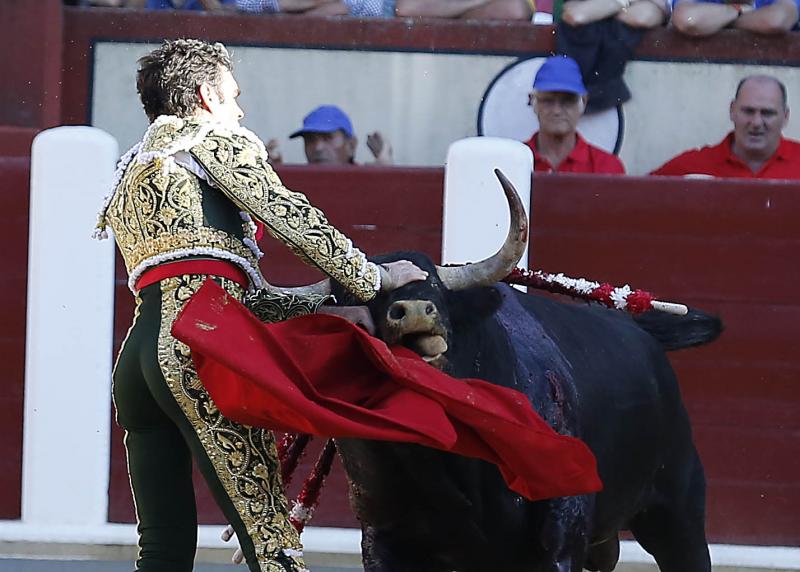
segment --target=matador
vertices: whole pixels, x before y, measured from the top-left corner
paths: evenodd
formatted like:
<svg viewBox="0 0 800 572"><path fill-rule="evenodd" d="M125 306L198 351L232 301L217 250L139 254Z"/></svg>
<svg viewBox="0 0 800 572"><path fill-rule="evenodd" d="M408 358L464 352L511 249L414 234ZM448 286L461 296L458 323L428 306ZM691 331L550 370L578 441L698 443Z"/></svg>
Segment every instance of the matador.
<svg viewBox="0 0 800 572"><path fill-rule="evenodd" d="M237 534L250 572L297 572L305 569L299 536L289 521L273 436L268 430L239 425L223 417L197 376L188 347L171 336L171 326L182 307L209 276L240 301L250 291L267 286L260 270L256 231L259 220L273 236L363 300L368 302L380 290L388 290L427 276L410 262L381 266L374 265L301 194L287 189L269 165L264 145L254 134L238 125L243 113L236 100L240 90L232 74L232 62L224 46L193 40L168 41L138 61L137 88L151 124L141 141L120 159L112 191L100 212L97 233L102 237L110 225L129 274L129 286L136 298L135 316L114 368L113 393L117 422L124 429L130 479L138 522L139 548L136 571L181 572L192 570L197 537L197 520L192 480L193 457L221 509ZM312 310L317 310L325 297L308 298Z"/></svg>

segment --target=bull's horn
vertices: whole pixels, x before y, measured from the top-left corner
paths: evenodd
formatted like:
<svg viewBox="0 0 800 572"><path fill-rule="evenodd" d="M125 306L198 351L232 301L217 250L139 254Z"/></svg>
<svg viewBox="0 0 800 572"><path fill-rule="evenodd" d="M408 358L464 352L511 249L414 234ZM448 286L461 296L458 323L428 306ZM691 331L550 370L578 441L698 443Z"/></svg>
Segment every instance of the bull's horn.
<svg viewBox="0 0 800 572"><path fill-rule="evenodd" d="M508 202L510 214L510 227L505 242L498 252L492 256L480 262L453 267L445 267L437 266L437 273L443 284L450 290L461 290L474 287L488 286L504 278L516 267L526 248L528 231L528 220L523 206L514 186L498 168L494 171L501 184Z"/></svg>
<svg viewBox="0 0 800 572"><path fill-rule="evenodd" d="M324 279L320 281L309 285L293 287L280 287L266 283L265 288L272 292L302 296L315 295L321 295L326 296L331 294L331 286L330 279Z"/></svg>

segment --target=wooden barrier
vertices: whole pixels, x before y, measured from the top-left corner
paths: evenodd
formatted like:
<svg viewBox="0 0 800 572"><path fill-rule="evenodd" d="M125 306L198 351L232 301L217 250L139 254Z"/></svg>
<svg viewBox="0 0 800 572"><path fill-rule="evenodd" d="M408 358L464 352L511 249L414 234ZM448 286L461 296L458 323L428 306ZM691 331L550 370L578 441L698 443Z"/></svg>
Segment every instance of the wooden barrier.
<svg viewBox="0 0 800 572"><path fill-rule="evenodd" d="M800 214L800 195L796 185L782 183L539 175L534 183L530 266L651 290L662 299L683 302L721 316L727 328L721 339L710 346L669 354L679 377L709 481L709 538L715 542L782 545L800 544L800 518L794 508L800 503L800 484L796 483L800 396L795 339L800 313L796 284L800 283L800 267L792 263L800 246L800 232L795 222ZM407 249L423 251L438 261L443 171L434 169L346 169L283 167L280 173L289 187L303 191L346 233L370 254ZM314 281L320 276L271 239L263 244L266 275L277 284L296 284ZM338 468L324 494L315 525L355 526L348 510L343 476ZM120 440L114 438L111 520L130 522L132 513ZM132 311L122 272L118 270L117 341L122 339ZM222 522L206 491L200 493L203 522Z"/></svg>
<svg viewBox="0 0 800 572"><path fill-rule="evenodd" d="M4 390L0 393L0 431L4 437L0 443L0 519L18 519L21 513L21 485L25 340L26 322L26 307L28 214L29 196L28 191L30 162L28 158L0 158L0 210L4 215L3 224L0 224L0 239L4 252L3 269L0 273L0 322L3 326L0 332L0 382Z"/></svg>

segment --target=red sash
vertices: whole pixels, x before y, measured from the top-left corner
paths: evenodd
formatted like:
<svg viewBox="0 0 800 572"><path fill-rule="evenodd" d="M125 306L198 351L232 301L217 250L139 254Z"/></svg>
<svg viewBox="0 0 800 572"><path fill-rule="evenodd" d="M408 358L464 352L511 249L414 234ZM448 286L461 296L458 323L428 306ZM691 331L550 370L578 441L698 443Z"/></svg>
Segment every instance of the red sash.
<svg viewBox="0 0 800 572"><path fill-rule="evenodd" d="M189 274L211 275L227 278L247 288L249 283L247 274L238 266L229 261L208 259L191 259L159 264L146 270L136 281L135 290L138 291L152 284L168 278Z"/></svg>

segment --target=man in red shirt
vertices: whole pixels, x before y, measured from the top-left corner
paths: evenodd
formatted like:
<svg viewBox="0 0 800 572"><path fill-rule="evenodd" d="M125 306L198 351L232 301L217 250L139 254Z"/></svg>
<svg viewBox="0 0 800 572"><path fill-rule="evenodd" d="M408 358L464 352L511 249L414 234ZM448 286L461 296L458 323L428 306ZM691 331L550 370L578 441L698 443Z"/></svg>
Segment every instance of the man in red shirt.
<svg viewBox="0 0 800 572"><path fill-rule="evenodd" d="M756 75L744 78L738 85L735 97L730 106L730 117L735 127L719 144L683 152L650 174L663 176L704 175L718 177L772 179L800 179L800 143L783 137L782 132L789 119L786 87L778 80L772 76Z"/></svg>
<svg viewBox="0 0 800 572"><path fill-rule="evenodd" d="M621 161L615 156L587 143L576 131L577 121L583 113L588 99L577 62L568 56L554 56L547 59L537 73L533 83L533 90L529 95L529 101L539 121L539 130L526 143L534 152L534 172L559 172L613 174L624 174L625 170Z"/></svg>

